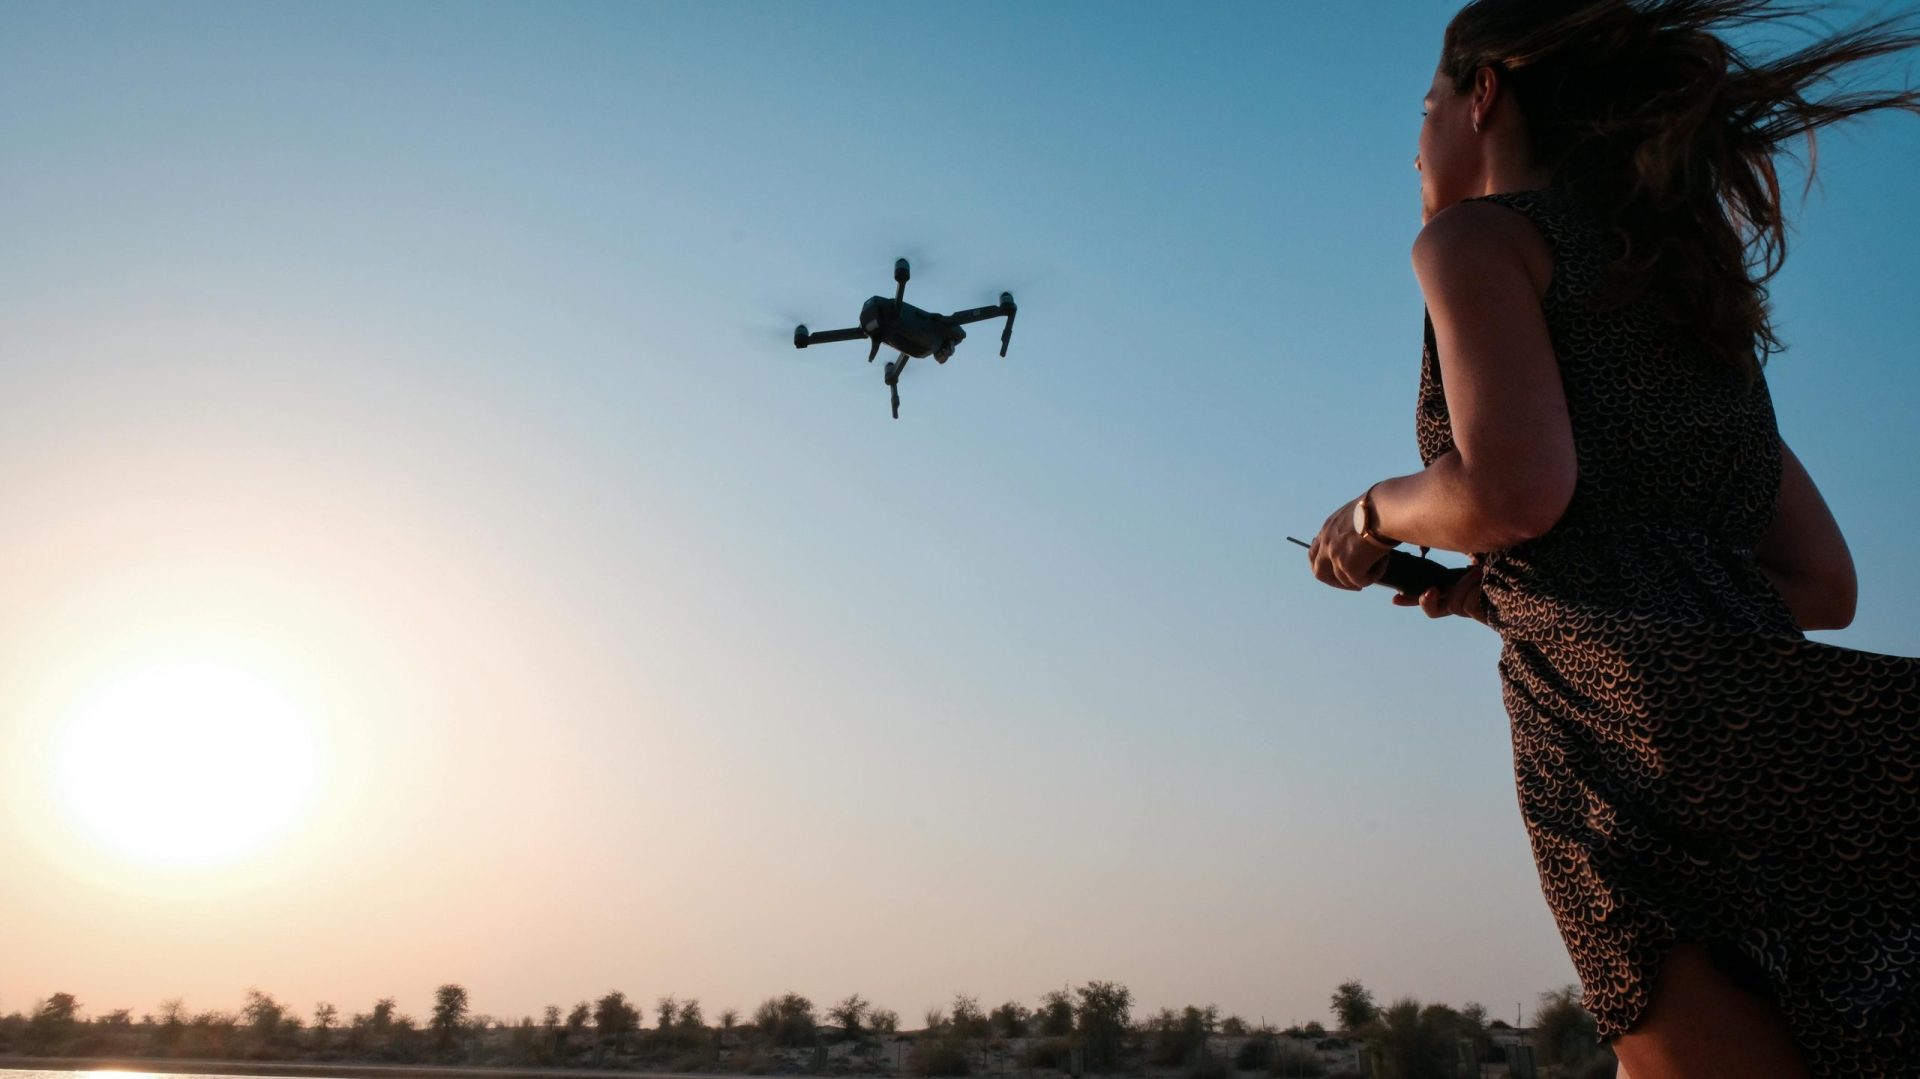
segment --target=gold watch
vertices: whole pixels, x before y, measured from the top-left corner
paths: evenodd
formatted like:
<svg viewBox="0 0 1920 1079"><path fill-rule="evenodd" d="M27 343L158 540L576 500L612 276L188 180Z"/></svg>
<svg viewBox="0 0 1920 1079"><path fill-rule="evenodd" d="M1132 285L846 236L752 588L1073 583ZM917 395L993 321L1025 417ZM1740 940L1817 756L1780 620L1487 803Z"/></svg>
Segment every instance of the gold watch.
<svg viewBox="0 0 1920 1079"><path fill-rule="evenodd" d="M1401 541L1385 536L1376 530L1377 522L1371 500L1372 486L1354 503L1352 526L1354 531L1363 539L1381 548L1390 550L1399 546Z"/></svg>

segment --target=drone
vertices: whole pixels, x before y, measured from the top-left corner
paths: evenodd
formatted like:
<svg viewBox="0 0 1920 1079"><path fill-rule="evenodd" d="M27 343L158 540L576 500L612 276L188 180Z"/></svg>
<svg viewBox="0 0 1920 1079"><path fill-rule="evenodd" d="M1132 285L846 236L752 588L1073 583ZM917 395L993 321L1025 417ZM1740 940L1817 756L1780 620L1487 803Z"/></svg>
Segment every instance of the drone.
<svg viewBox="0 0 1920 1079"><path fill-rule="evenodd" d="M883 343L899 352L899 358L884 365L884 382L890 388L893 418L898 419L900 403L898 382L910 358L932 357L943 365L967 334L961 325L1004 316L1007 320L1001 336L1000 356L1005 357L1017 309L1010 292L1002 292L996 305L967 309L946 316L903 303L904 290L911 275L908 260L900 257L895 264L896 296L891 300L879 295L870 297L862 306L858 327L813 333L803 324L796 327L793 340L796 348L804 349L810 345L870 338L869 364L873 361Z"/></svg>

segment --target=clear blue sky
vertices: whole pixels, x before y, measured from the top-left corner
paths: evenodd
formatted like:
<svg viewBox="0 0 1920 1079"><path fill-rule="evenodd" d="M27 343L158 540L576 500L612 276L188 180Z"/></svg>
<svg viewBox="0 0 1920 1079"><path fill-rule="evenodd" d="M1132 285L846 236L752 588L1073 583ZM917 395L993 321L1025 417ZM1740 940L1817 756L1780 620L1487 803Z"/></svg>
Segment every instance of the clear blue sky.
<svg viewBox="0 0 1920 1079"><path fill-rule="evenodd" d="M1145 1008L1196 1002L1283 1022L1321 1018L1337 981L1511 1012L1573 976L1540 896L1514 802L1491 633L1315 584L1291 544L1372 480L1411 471L1422 301L1407 256L1420 222L1414 142L1449 3L1229 4L6 4L0 12L0 590L9 779L38 776L23 730L57 729L35 680L116 632L255 642L295 652L350 700L329 705L356 784L300 862L191 884L83 868L19 812L0 825L0 891L0 1011L64 988L95 1008L235 1007L246 985L360 1011L385 994L423 1015L433 984L464 981L478 1011L513 1018L614 988L745 1008L788 988L825 1002L858 990L909 1020L961 990L993 1003L1095 978L1125 981ZM1821 140L1821 185L1804 204L1791 161L1792 253L1772 292L1787 351L1768 370L1782 427L1847 531L1864 586L1857 623L1822 639L1874 651L1920 654L1914 465L1920 454L1919 117L1882 114ZM1008 358L984 324L945 367L914 363L898 423L859 344L792 349L791 326L845 327L903 254L915 259L908 300L949 311L1014 291L1022 309Z"/></svg>

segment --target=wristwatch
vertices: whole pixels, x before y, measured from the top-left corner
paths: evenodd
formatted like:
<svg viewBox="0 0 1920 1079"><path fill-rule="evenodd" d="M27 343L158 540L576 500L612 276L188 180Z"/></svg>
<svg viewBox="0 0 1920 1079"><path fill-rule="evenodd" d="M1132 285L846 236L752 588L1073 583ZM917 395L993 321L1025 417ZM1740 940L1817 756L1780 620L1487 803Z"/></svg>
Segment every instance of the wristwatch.
<svg viewBox="0 0 1920 1079"><path fill-rule="evenodd" d="M1372 486L1354 503L1352 526L1355 533L1368 542L1385 549L1393 549L1400 545L1400 541L1379 533L1376 529L1377 524L1371 499Z"/></svg>

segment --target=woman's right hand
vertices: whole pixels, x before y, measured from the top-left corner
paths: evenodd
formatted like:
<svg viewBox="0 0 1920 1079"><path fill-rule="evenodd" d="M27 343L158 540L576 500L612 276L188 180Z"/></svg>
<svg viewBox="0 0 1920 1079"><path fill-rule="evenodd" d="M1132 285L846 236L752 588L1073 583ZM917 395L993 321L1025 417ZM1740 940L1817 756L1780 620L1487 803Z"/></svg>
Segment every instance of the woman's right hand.
<svg viewBox="0 0 1920 1079"><path fill-rule="evenodd" d="M1445 588L1435 587L1428 589L1418 597L1406 597L1395 591L1391 598L1393 603L1400 606L1418 606L1432 619L1451 615L1472 618L1485 625L1486 618L1482 602L1483 568L1477 564L1470 567L1454 582Z"/></svg>

